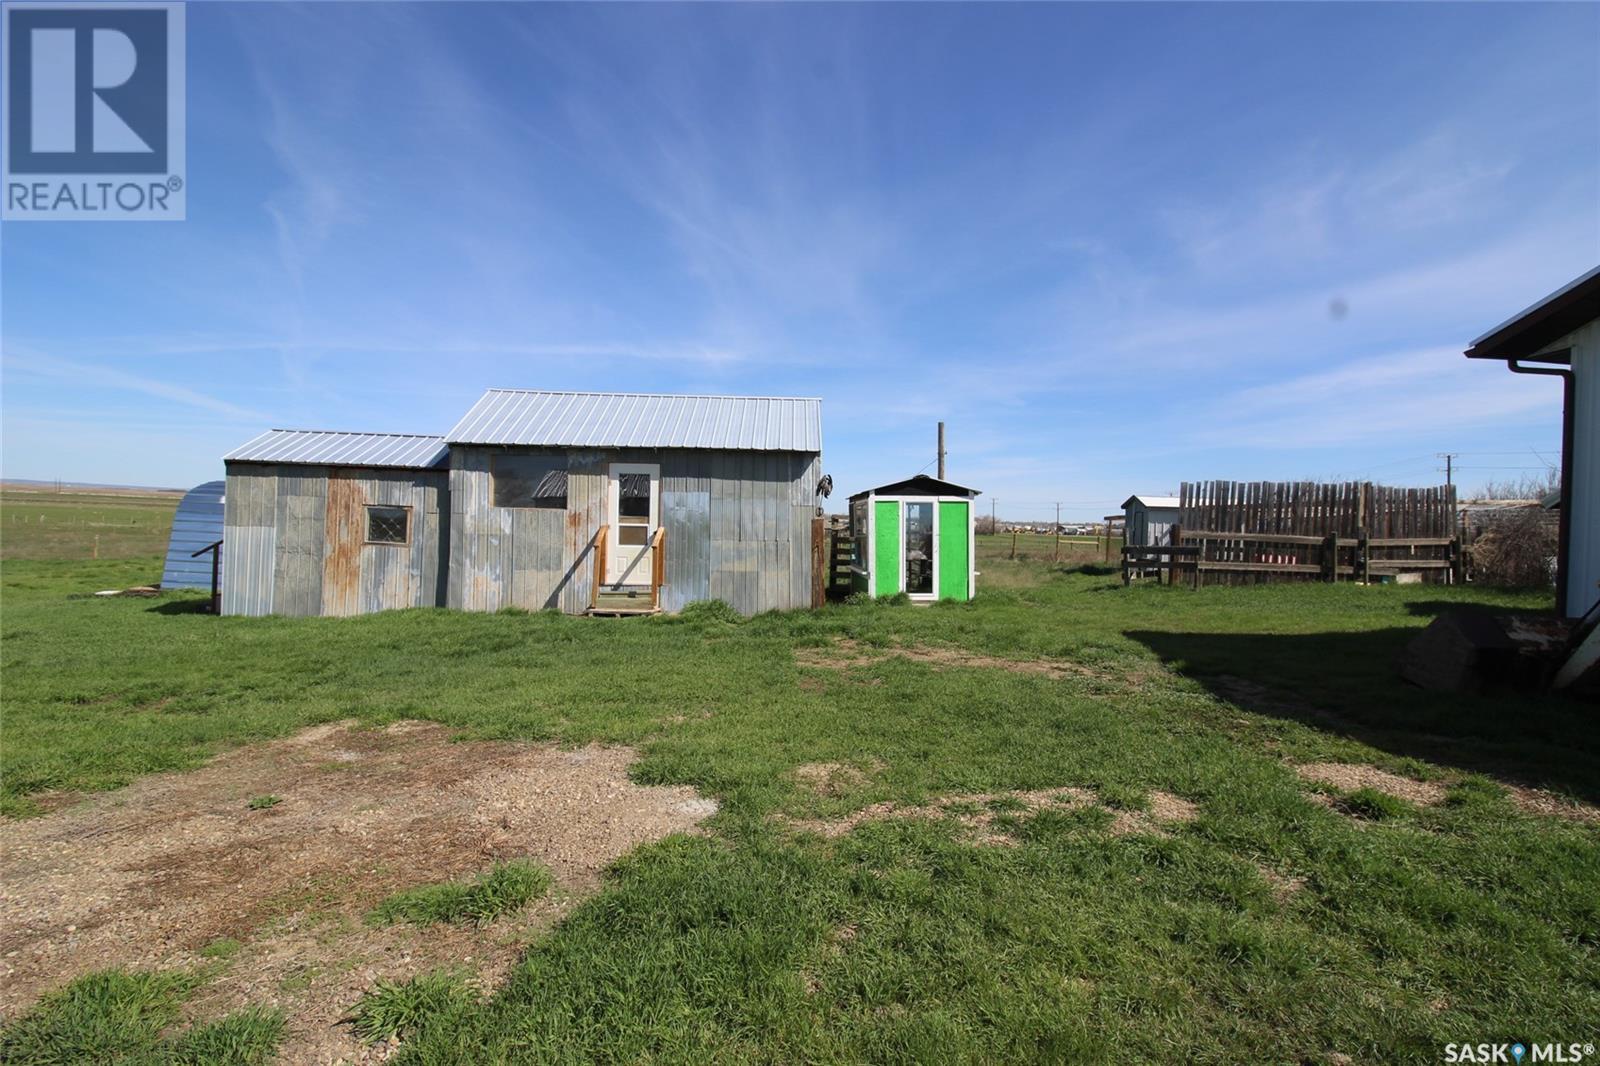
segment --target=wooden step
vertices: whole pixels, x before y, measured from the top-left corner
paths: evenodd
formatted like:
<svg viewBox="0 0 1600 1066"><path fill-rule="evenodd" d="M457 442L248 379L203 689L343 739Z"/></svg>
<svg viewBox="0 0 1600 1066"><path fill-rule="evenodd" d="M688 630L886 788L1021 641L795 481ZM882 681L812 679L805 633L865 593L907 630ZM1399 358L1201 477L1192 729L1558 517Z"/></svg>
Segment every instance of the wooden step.
<svg viewBox="0 0 1600 1066"><path fill-rule="evenodd" d="M660 609L651 603L649 586L630 586L612 587L602 586L596 593L593 604L586 613L592 616L619 617L638 615L648 615L660 613Z"/></svg>

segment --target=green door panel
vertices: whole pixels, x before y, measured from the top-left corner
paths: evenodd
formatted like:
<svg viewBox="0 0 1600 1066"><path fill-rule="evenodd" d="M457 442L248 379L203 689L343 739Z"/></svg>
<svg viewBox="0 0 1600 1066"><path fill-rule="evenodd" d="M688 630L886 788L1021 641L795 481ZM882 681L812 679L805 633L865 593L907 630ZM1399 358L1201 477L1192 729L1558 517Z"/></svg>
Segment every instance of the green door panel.
<svg viewBox="0 0 1600 1066"><path fill-rule="evenodd" d="M889 595L901 591L900 543L901 529L900 503L894 501L875 501L875 520L876 526L873 551L874 557L870 565L875 581L877 595Z"/></svg>
<svg viewBox="0 0 1600 1066"><path fill-rule="evenodd" d="M940 502L939 507L939 547L938 596L942 599L967 600L969 590L969 504L965 502Z"/></svg>

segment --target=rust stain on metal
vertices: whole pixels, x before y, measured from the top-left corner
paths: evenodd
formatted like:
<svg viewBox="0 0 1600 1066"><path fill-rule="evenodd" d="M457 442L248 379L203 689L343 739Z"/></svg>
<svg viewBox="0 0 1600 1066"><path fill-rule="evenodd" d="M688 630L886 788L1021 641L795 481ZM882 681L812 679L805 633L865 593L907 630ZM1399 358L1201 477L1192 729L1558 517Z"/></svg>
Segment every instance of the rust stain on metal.
<svg viewBox="0 0 1600 1066"><path fill-rule="evenodd" d="M360 557L364 536L363 523L365 502L360 483L347 471L330 471L327 490L326 531L327 548L324 558L323 585L323 614L333 616L349 616L359 612Z"/></svg>

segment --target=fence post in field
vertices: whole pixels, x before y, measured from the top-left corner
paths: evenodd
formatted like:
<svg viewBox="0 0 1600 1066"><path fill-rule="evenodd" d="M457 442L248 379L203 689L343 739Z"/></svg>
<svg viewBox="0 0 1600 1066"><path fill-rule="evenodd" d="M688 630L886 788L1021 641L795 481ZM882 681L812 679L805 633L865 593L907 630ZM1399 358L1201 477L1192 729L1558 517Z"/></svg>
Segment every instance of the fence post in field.
<svg viewBox="0 0 1600 1066"><path fill-rule="evenodd" d="M1169 529L1169 547L1172 549L1167 556L1168 564L1168 586L1174 586L1177 581L1178 557L1177 549L1181 546L1182 534L1181 524L1173 523Z"/></svg>
<svg viewBox="0 0 1600 1066"><path fill-rule="evenodd" d="M1370 552L1369 535L1367 529L1363 526L1358 531L1357 556L1355 560L1356 580L1363 585L1370 584Z"/></svg>
<svg viewBox="0 0 1600 1066"><path fill-rule="evenodd" d="M1016 557L1017 535L1015 528L1013 531L1013 536L1011 544L1010 557L1014 561Z"/></svg>
<svg viewBox="0 0 1600 1066"><path fill-rule="evenodd" d="M1449 572L1449 580L1452 585L1459 585L1464 583L1464 557L1461 538L1458 534L1452 538L1448 547L1447 556L1450 563Z"/></svg>

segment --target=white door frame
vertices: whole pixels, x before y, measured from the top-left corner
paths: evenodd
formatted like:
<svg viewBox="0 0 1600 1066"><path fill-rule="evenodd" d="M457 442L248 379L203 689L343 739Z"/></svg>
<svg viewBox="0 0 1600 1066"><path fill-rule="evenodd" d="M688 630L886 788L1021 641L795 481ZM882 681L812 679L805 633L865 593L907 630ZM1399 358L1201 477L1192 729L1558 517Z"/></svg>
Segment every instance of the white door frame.
<svg viewBox="0 0 1600 1066"><path fill-rule="evenodd" d="M608 509L607 564L604 582L607 586L649 584L653 569L651 541L660 524L661 481L659 464L614 462L609 465L607 492ZM621 545L620 540L620 476L624 474L645 474L649 476L649 513L646 525L646 545Z"/></svg>
<svg viewBox="0 0 1600 1066"><path fill-rule="evenodd" d="M913 601L934 601L938 599L939 589L939 568L940 541L939 534L940 512L939 503L948 500L966 498L931 496L878 496L873 499L897 504L899 521L899 535L895 546L896 556L895 570L898 576L897 584ZM928 593L909 593L908 588L907 571L908 561L905 543L907 525L906 506L915 503L932 503L932 590ZM878 595L875 581L870 594ZM875 544L875 526L872 535Z"/></svg>

